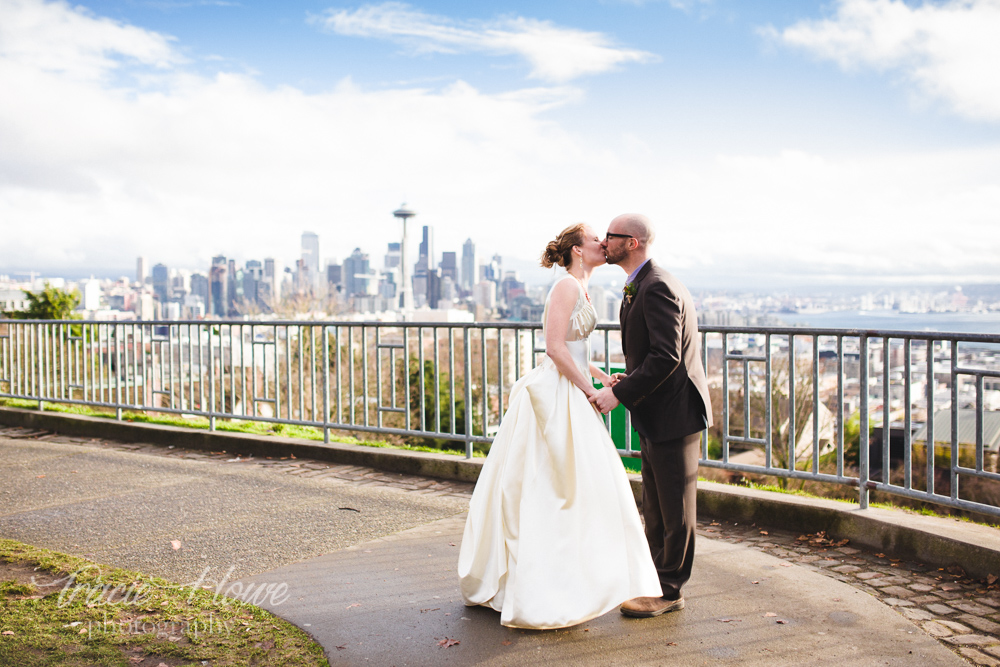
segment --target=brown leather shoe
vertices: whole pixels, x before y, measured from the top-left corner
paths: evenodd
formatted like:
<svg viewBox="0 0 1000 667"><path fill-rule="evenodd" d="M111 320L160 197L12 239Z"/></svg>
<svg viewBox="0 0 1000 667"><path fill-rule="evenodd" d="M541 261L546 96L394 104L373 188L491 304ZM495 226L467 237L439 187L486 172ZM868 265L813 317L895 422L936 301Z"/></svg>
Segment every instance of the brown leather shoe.
<svg viewBox="0 0 1000 667"><path fill-rule="evenodd" d="M627 616L639 618L645 618L654 617L669 612L680 610L685 607L685 602L683 596L675 600L667 600L661 597L637 597L623 603L620 608L621 613Z"/></svg>

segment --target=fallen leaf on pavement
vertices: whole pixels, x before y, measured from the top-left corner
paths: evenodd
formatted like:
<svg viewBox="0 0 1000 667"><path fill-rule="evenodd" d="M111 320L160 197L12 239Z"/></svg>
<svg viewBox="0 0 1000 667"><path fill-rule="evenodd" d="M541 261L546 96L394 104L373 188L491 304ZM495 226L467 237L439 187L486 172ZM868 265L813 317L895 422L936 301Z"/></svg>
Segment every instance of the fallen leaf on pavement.
<svg viewBox="0 0 1000 667"><path fill-rule="evenodd" d="M778 566L785 567L790 567L793 565L790 563L783 562L778 564L780 565Z"/></svg>
<svg viewBox="0 0 1000 667"><path fill-rule="evenodd" d="M359 603L354 603L345 608L348 609L356 607L360 607L362 605Z"/></svg>
<svg viewBox="0 0 1000 667"><path fill-rule="evenodd" d="M666 646L677 646L677 643L675 642L667 642Z"/></svg>
<svg viewBox="0 0 1000 667"><path fill-rule="evenodd" d="M36 475L36 478L43 478L46 476L43 474L41 475Z"/></svg>
<svg viewBox="0 0 1000 667"><path fill-rule="evenodd" d="M505 640L501 642L502 645L507 646L512 644L512 642L508 640Z"/></svg>
<svg viewBox="0 0 1000 667"><path fill-rule="evenodd" d="M171 540L171 545L174 550L179 550L181 547L181 541L177 540Z"/></svg>
<svg viewBox="0 0 1000 667"><path fill-rule="evenodd" d="M448 546L456 547L454 546L458 546L454 543L452 542L448 544L450 545Z"/></svg>
<svg viewBox="0 0 1000 667"><path fill-rule="evenodd" d="M428 608L426 609L421 609L420 612L421 613L436 611L440 609L441 608Z"/></svg>
<svg viewBox="0 0 1000 667"><path fill-rule="evenodd" d="M741 619L727 618L719 618L721 619L716 619L720 622L726 623L735 622L739 622L740 620Z"/></svg>
<svg viewBox="0 0 1000 667"><path fill-rule="evenodd" d="M360 510L350 507L339 507L338 510L352 511L360 513Z"/></svg>
<svg viewBox="0 0 1000 667"><path fill-rule="evenodd" d="M439 647L447 648L456 645L460 644L460 640L446 638L438 642Z"/></svg>
<svg viewBox="0 0 1000 667"><path fill-rule="evenodd" d="M763 615L766 617L775 617L778 615L775 613L771 612L767 612Z"/></svg>
<svg viewBox="0 0 1000 667"><path fill-rule="evenodd" d="M778 624L787 624L787 621L780 619L779 619L775 621Z"/></svg>
<svg viewBox="0 0 1000 667"><path fill-rule="evenodd" d="M759 581L753 581L750 583L755 584L759 584Z"/></svg>
<svg viewBox="0 0 1000 667"><path fill-rule="evenodd" d="M344 650L348 647L345 645L339 645L335 647L339 650Z"/></svg>
<svg viewBox="0 0 1000 667"><path fill-rule="evenodd" d="M761 535L765 535L765 536L769 535L769 532L765 530L761 530L759 531Z"/></svg>

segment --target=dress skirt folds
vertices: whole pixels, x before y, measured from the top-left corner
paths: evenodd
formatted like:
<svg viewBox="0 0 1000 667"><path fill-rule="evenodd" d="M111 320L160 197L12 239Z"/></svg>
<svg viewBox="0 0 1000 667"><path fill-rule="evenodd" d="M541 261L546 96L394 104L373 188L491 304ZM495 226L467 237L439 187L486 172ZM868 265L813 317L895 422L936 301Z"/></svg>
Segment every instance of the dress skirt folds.
<svg viewBox="0 0 1000 667"><path fill-rule="evenodd" d="M610 611L628 598L662 595L626 473L602 419L582 391L561 374L549 358L521 378L511 390L509 406L480 475L470 505L458 565L462 594L467 605L486 605L500 612L504 626L539 629L560 628L582 623ZM586 370L590 345L586 338L566 343L578 365Z"/></svg>

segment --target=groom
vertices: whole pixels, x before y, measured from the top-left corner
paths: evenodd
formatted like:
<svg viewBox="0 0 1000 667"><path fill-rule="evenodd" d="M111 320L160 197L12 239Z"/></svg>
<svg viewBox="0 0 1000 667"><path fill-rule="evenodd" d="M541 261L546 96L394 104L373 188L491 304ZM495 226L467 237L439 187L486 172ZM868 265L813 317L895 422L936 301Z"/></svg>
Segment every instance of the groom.
<svg viewBox="0 0 1000 667"><path fill-rule="evenodd" d="M655 236L649 219L639 214L625 214L612 219L602 246L609 264L617 264L628 274L620 315L622 349L626 359L626 373L616 375L612 386L601 390L590 399L604 414L623 403L630 412L632 424L640 436L642 471L642 508L646 535L663 590L663 597L636 597L620 605L622 613L629 616L650 617L685 608L681 588L690 579L695 543L697 477L701 431L711 424L712 414L707 380L702 364L697 318L690 293L679 280L648 258L648 248Z"/></svg>

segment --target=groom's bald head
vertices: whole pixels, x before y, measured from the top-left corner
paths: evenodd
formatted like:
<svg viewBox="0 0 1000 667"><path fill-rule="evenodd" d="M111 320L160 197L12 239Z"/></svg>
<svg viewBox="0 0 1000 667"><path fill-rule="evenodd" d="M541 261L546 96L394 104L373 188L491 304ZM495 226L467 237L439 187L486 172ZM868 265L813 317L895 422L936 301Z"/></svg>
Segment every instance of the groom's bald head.
<svg viewBox="0 0 1000 667"><path fill-rule="evenodd" d="M620 233L628 234L634 237L638 243L638 249L644 249L652 243L655 237L655 231L651 222L647 216L641 214L631 213L627 213L618 216L612 220L612 226Z"/></svg>

